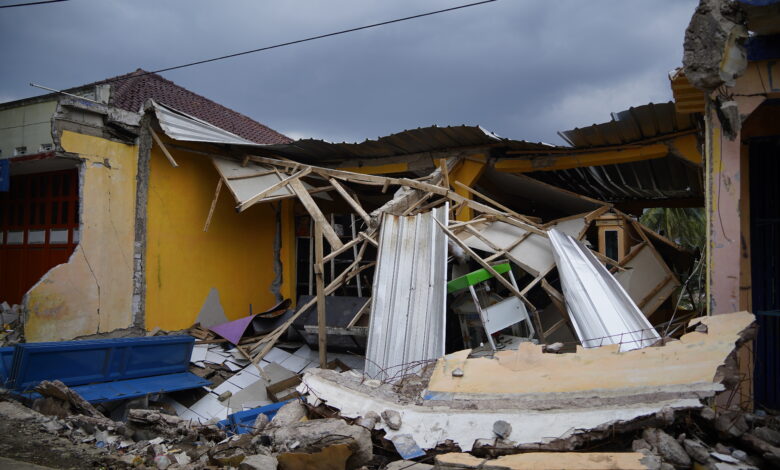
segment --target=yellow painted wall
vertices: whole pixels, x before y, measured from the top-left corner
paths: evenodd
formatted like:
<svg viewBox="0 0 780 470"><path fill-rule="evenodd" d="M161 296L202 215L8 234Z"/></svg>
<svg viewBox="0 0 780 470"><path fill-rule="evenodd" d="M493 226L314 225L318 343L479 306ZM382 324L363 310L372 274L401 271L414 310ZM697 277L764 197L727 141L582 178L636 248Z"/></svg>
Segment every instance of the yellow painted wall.
<svg viewBox="0 0 780 470"><path fill-rule="evenodd" d="M145 315L147 329L160 328L170 330L187 328L193 324L211 288L217 288L226 316L232 320L247 315L250 302L255 312L264 310L276 302L269 288L273 278L273 241L275 226L275 214L269 204L258 204L241 213L234 211L235 201L227 190L223 188L207 233L202 230L213 198L218 176L209 157L170 149L179 167L174 169L156 145L151 152L147 218L146 259L146 292Z"/></svg>
<svg viewBox="0 0 780 470"><path fill-rule="evenodd" d="M281 289L281 293L284 298L290 298L293 302L294 307L297 299L296 294L296 283L297 269L296 260L297 252L295 230L295 219L294 206L297 199L286 199L282 201L281 209L282 211L282 244L281 257L283 268L283 276Z"/></svg>
<svg viewBox="0 0 780 470"><path fill-rule="evenodd" d="M80 242L68 262L54 267L26 294L24 302L28 315L25 326L25 334L28 341L51 341L71 339L77 336L109 331L130 326L132 322L131 312L135 210L135 181L137 169L137 147L114 142L105 139L64 131L60 143L66 151L76 153L84 160L81 170L81 213Z"/></svg>

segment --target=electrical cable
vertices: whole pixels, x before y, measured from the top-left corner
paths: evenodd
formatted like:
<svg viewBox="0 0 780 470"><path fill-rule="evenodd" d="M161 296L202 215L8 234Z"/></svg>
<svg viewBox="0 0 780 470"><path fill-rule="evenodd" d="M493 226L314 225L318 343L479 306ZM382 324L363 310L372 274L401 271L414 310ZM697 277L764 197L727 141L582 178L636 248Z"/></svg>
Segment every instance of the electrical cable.
<svg viewBox="0 0 780 470"><path fill-rule="evenodd" d="M55 3L68 1L70 0L46 0L44 1L38 1L34 2L22 3L7 5L0 5L0 9L5 8L22 7L27 6L31 6L45 4Z"/></svg>
<svg viewBox="0 0 780 470"><path fill-rule="evenodd" d="M377 27L433 15L457 10L494 2L498 0L484 0L481 1L415 15L405 17L339 31L310 37L269 46L211 58L180 65L163 68L156 70L139 74L135 74L130 77L124 76L105 80L100 83L106 83L114 81L140 77L140 76L164 72L217 61L225 59L269 50L282 47L311 41ZM64 0L50 0L53 1L66 1Z"/></svg>

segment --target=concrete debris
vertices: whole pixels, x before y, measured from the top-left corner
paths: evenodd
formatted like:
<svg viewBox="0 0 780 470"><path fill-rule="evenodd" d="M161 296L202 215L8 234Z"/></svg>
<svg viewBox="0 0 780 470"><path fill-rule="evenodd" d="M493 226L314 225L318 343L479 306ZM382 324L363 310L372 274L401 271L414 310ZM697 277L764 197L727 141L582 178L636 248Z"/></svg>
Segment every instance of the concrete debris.
<svg viewBox="0 0 780 470"><path fill-rule="evenodd" d="M751 433L758 438L774 446L780 446L780 432L766 426L759 426L752 430Z"/></svg>
<svg viewBox="0 0 780 470"><path fill-rule="evenodd" d="M400 460L398 461L392 462L386 465L384 470L430 470L435 467L432 465L406 460Z"/></svg>
<svg viewBox="0 0 780 470"><path fill-rule="evenodd" d="M671 436L661 430L653 428L649 428L644 430L642 435L644 440L652 446L652 450L666 461L679 468L689 468L691 465L691 458L680 443Z"/></svg>
<svg viewBox="0 0 780 470"><path fill-rule="evenodd" d="M245 457L238 467L239 470L277 470L278 462L275 457L261 454L256 454L254 455L250 455Z"/></svg>
<svg viewBox="0 0 780 470"><path fill-rule="evenodd" d="M391 430L399 430L402 424L401 415L396 410L384 410L381 414L381 416L384 421Z"/></svg>
<svg viewBox="0 0 780 470"><path fill-rule="evenodd" d="M683 442L684 449L691 458L695 461L701 464L706 464L709 459L709 452L705 446L698 442L690 439L685 439Z"/></svg>
<svg viewBox="0 0 780 470"><path fill-rule="evenodd" d="M685 75L690 83L703 91L709 92L723 85L734 86L735 79L741 75L747 66L747 59L743 43L748 36L745 15L739 3L722 0L701 0L685 33L683 63Z"/></svg>
<svg viewBox="0 0 780 470"><path fill-rule="evenodd" d="M507 439L510 435L512 431L512 425L502 420L497 420L493 425L493 431L496 436L501 439Z"/></svg>
<svg viewBox="0 0 780 470"><path fill-rule="evenodd" d="M268 425L270 421L267 415L263 413L259 413L257 417L254 422L252 434L256 434L262 432Z"/></svg>
<svg viewBox="0 0 780 470"><path fill-rule="evenodd" d="M328 418L294 423L284 427L267 429L265 433L270 438L274 451L283 454L310 454L324 451L330 447L341 445L348 451L346 462L346 469L353 469L369 463L373 457L373 447L370 431L360 426L350 425L339 419ZM295 458L279 455L279 459L281 468L286 468L282 461ZM333 457L344 455L341 451L325 453Z"/></svg>
<svg viewBox="0 0 780 470"><path fill-rule="evenodd" d="M376 426L381 420L381 418L376 412L370 411L358 419L355 424L363 427L369 430L373 430Z"/></svg>
<svg viewBox="0 0 780 470"><path fill-rule="evenodd" d="M606 438L614 432L635 432L651 426L661 428L673 424L678 410L703 408L701 399L725 389L721 382L730 374L722 366L742 343L752 337L753 315L743 312L700 319L708 328L706 333L692 332L663 346L619 353L617 345L579 350L574 354L545 354L540 346L523 342L517 351L502 351L489 358L468 358L468 351L448 355L437 362L423 396L401 395L392 384L372 384L353 374L314 369L304 375L301 391L316 396L348 418L358 418L381 409L383 421L375 426L385 431L387 439L409 433L422 449L432 449L448 438L465 451L470 451L480 439L495 439L493 426L497 413L508 426L501 439L514 441L516 449L569 450ZM684 465L688 456L681 443L660 431L644 436L647 450L662 453L675 465ZM451 371L457 368L464 370L464 377L452 377ZM389 418L396 413L404 418L395 423ZM726 418L717 416L714 421L725 422Z"/></svg>
<svg viewBox="0 0 780 470"><path fill-rule="evenodd" d="M45 414L51 414L59 417L63 417L73 414L81 414L93 417L103 417L103 415L91 404L85 400L77 393L58 380L52 381L42 381L35 387L35 391L39 393L43 397L34 401L33 408Z"/></svg>
<svg viewBox="0 0 780 470"><path fill-rule="evenodd" d="M738 438L744 434L750 428L743 414L738 412L724 412L717 417L715 421L715 427L723 439L733 439Z"/></svg>
<svg viewBox="0 0 780 470"><path fill-rule="evenodd" d="M293 400L280 408L274 417L270 422L269 426L273 428L287 426L301 421L305 419L307 415L306 409L299 400Z"/></svg>

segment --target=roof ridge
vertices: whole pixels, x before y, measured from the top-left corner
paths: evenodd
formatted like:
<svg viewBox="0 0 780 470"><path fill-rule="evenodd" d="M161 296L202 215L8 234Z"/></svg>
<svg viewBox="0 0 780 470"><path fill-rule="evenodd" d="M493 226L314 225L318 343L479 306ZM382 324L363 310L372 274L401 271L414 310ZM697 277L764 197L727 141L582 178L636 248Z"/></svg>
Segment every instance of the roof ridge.
<svg viewBox="0 0 780 470"><path fill-rule="evenodd" d="M110 101L111 105L137 113L145 100L151 98L161 103L178 110L195 116L217 127L258 143L283 143L292 142L292 139L247 115L219 103L207 97L186 88L156 73L139 68L134 71L68 89L77 90L104 84L113 84Z"/></svg>

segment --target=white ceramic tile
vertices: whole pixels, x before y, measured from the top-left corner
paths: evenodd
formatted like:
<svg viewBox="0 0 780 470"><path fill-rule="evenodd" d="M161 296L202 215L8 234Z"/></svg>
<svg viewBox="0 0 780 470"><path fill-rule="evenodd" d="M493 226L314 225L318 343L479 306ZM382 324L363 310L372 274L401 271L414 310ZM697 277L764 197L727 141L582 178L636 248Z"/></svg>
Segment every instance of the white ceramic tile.
<svg viewBox="0 0 780 470"><path fill-rule="evenodd" d="M293 372L298 373L309 365L312 361L307 358L296 356L298 355L292 355L284 361L279 365Z"/></svg>
<svg viewBox="0 0 780 470"><path fill-rule="evenodd" d="M232 376L228 381L242 389L262 379L257 376L248 372L242 371Z"/></svg>
<svg viewBox="0 0 780 470"><path fill-rule="evenodd" d="M209 419L218 413L224 410L225 406L218 400L217 395L213 393L209 393L190 407L191 411L202 417Z"/></svg>
<svg viewBox="0 0 780 470"><path fill-rule="evenodd" d="M222 383L218 386L212 390L214 394L218 395L218 396L228 391L232 392L234 394L243 388L231 382L226 380L226 381Z"/></svg>
<svg viewBox="0 0 780 470"><path fill-rule="evenodd" d="M205 360L206 356L208 352L208 348L203 346L196 345L193 348L190 361L193 362L197 362Z"/></svg>
<svg viewBox="0 0 780 470"><path fill-rule="evenodd" d="M274 362L280 364L291 356L291 354L285 351L275 347L268 352L263 359L269 362Z"/></svg>

